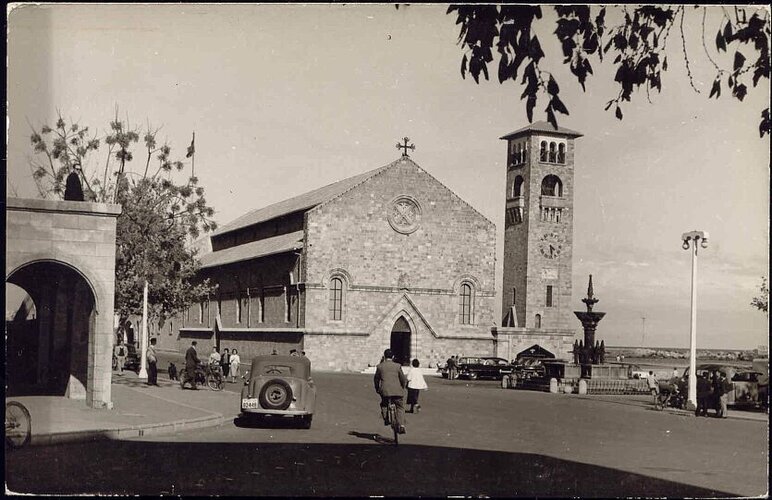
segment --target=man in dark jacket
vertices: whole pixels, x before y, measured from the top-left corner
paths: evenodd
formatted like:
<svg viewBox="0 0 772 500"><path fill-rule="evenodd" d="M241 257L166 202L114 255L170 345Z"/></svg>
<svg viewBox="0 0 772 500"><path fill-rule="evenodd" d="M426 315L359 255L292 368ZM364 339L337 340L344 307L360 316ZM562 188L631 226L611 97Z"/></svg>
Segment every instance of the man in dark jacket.
<svg viewBox="0 0 772 500"><path fill-rule="evenodd" d="M707 375L700 375L698 374L696 383L697 401L697 406L695 414L697 416L708 416L708 408L712 394L712 389L710 381L707 379Z"/></svg>
<svg viewBox="0 0 772 500"><path fill-rule="evenodd" d="M191 384L193 389L197 389L195 379L195 375L196 369L199 363L199 359L197 356L197 352L196 348L197 342L193 340L191 346L187 349L185 357L186 361L186 375L188 380Z"/></svg>
<svg viewBox="0 0 772 500"><path fill-rule="evenodd" d="M719 397L718 417L723 418L727 418L728 393L733 390L733 386L727 378L725 373L719 371L719 381L718 386L720 391L718 395Z"/></svg>
<svg viewBox="0 0 772 500"><path fill-rule="evenodd" d="M374 378L374 384L376 392L381 396L381 401L380 406L385 425L389 425L387 418L387 408L389 400L393 401L396 407L397 421L399 425L399 432L403 434L405 433L404 407L403 403L404 391L407 385L407 378L403 372L401 366L393 361L393 354L390 348L384 351L384 361L377 366Z"/></svg>

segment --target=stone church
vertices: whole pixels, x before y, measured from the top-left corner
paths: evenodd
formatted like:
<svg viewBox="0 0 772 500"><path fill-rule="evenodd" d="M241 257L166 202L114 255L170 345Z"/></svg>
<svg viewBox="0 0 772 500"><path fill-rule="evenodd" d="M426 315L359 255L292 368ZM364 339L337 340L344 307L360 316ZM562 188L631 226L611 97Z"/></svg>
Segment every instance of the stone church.
<svg viewBox="0 0 772 500"><path fill-rule="evenodd" d="M194 339L198 339L200 353L208 352L212 345L238 349L243 359L275 350L282 355L293 349L304 350L318 370L359 370L378 363L385 348L392 347L402 364L419 357L425 366L455 354L492 354L495 349L491 327L495 325L495 225L405 155L387 165L249 213L218 229L211 237L212 252L201 257L201 275L219 286L214 294L165 326L158 339L161 349L183 350Z"/></svg>
<svg viewBox="0 0 772 500"><path fill-rule="evenodd" d="M496 230L493 224L405 155L388 165L248 213L217 230L211 237L212 252L203 256L200 275L218 286L214 294L169 323L159 337L161 349L184 350L192 339L199 339L200 352L208 352L212 345L238 349L243 358L295 349L306 351L318 370L360 370L379 361L384 349L390 346L404 364L417 357L427 366L454 354L498 356L509 359L537 344L559 358L569 359L577 324L571 303L572 279L574 142L580 133L539 121L506 135L506 172L502 172L502 186L506 191L502 291L495 293ZM497 318L496 301L500 300L502 316Z"/></svg>

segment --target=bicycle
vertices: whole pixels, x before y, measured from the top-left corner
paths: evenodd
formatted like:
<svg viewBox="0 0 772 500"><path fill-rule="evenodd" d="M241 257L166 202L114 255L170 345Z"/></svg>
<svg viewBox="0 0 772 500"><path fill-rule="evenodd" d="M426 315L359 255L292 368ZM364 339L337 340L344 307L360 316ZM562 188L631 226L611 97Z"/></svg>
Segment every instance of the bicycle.
<svg viewBox="0 0 772 500"><path fill-rule="evenodd" d="M183 368L179 373L180 385L182 389L185 389L185 385L186 383L190 384L192 389L196 389L199 384L203 385L206 384L206 373L201 365L196 367L194 378L191 380L188 375L187 369Z"/></svg>
<svg viewBox="0 0 772 500"><path fill-rule="evenodd" d="M397 417L397 411L395 403L390 397L387 404L386 420L391 427L393 431L394 440L394 445L398 447L398 439L400 427Z"/></svg>
<svg viewBox="0 0 772 500"><path fill-rule="evenodd" d="M220 368L219 365L215 365L214 369L210 363L206 369L206 382L208 387L212 390L218 391L224 389L224 377Z"/></svg>
<svg viewBox="0 0 772 500"><path fill-rule="evenodd" d="M15 449L21 448L27 445L31 439L31 417L27 408L19 402L11 401L6 403L5 416L5 440L6 446Z"/></svg>
<svg viewBox="0 0 772 500"><path fill-rule="evenodd" d="M661 387L655 402L655 408L661 411L667 407L678 408L683 408L684 404L684 400L683 395L679 392L677 388L673 389Z"/></svg>

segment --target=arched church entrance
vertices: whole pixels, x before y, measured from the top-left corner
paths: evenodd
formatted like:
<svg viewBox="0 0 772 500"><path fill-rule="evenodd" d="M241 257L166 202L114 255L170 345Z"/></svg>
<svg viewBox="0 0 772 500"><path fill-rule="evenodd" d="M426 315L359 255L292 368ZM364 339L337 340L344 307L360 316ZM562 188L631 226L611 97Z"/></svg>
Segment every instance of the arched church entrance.
<svg viewBox="0 0 772 500"><path fill-rule="evenodd" d="M56 261L38 261L26 265L14 271L6 280L6 308L13 308L6 313L8 394L13 396L26 395L47 395L66 396L85 400L88 371L89 339L95 328L95 295L90 285L82 275L71 267Z"/></svg>
<svg viewBox="0 0 772 500"><path fill-rule="evenodd" d="M394 355L394 361L404 366L409 365L411 357L411 336L412 332L408 323L404 316L400 316L396 321L391 331L390 348Z"/></svg>

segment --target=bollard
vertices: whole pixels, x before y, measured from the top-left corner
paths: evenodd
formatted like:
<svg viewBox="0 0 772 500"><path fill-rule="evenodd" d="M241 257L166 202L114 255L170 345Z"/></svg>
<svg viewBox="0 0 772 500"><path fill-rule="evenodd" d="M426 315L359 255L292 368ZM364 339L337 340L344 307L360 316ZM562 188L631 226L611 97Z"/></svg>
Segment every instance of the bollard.
<svg viewBox="0 0 772 500"><path fill-rule="evenodd" d="M557 394L558 392L558 382L556 378L551 378L549 384L549 389L550 393Z"/></svg>
<svg viewBox="0 0 772 500"><path fill-rule="evenodd" d="M586 395L587 393L587 384L586 380L582 379L579 381L578 388L578 394L582 395Z"/></svg>
<svg viewBox="0 0 772 500"><path fill-rule="evenodd" d="M510 381L509 383L510 377L509 375L504 375L501 380L501 387L502 389L506 389L510 387Z"/></svg>

